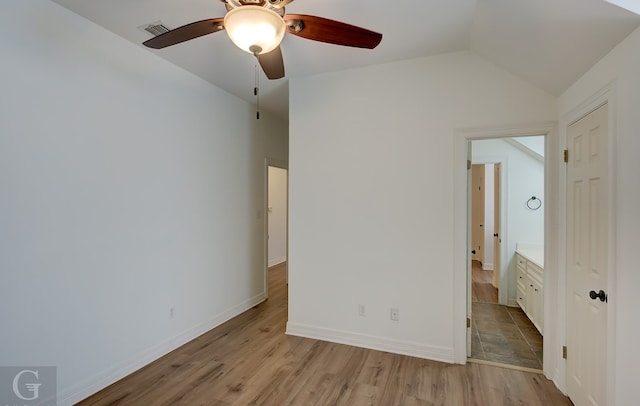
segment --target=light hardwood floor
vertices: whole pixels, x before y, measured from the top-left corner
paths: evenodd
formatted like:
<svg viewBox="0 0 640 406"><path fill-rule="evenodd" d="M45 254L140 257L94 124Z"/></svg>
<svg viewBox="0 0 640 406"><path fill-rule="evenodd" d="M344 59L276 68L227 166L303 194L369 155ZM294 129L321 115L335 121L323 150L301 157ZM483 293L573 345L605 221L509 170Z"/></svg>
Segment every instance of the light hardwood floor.
<svg viewBox="0 0 640 406"><path fill-rule="evenodd" d="M541 375L477 364L452 365L399 355L291 336L284 335L287 316L287 298L284 278L285 264L271 270L269 275L270 297L268 301L240 315L85 400L82 405L351 405L408 405L476 405L480 406L519 405L570 405L569 401L545 378Z"/></svg>
<svg viewBox="0 0 640 406"><path fill-rule="evenodd" d="M498 304L498 291L492 284L493 271L484 271L480 262L474 260L472 263L472 301L478 302Z"/></svg>

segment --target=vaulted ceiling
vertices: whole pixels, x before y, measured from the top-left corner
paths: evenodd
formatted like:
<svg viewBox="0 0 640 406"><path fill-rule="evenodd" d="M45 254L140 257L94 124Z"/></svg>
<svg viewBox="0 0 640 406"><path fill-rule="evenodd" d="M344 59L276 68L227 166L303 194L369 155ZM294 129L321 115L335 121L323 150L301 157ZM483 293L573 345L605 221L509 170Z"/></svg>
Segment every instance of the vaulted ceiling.
<svg viewBox="0 0 640 406"><path fill-rule="evenodd" d="M281 46L285 64L286 78L270 81L260 72L260 107L286 119L288 115L288 78L305 76L455 51L470 50L556 96L561 93L640 24L640 16L600 0L405 0L401 1L365 0L296 0L286 7L286 13L315 15L363 27L384 34L381 44L374 50L356 49L316 42L287 34ZM140 46L150 35L138 27L159 21L171 29L194 21L224 16L226 9L220 0L51 0ZM160 50L148 50L229 92L254 104L255 58L235 47L225 33L216 33Z"/></svg>

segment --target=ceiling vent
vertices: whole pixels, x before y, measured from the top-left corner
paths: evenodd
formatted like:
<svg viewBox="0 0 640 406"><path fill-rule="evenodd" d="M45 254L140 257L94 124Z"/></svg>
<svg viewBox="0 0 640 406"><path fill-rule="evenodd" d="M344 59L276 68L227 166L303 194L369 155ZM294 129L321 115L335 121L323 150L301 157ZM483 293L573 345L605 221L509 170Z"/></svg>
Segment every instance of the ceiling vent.
<svg viewBox="0 0 640 406"><path fill-rule="evenodd" d="M170 31L170 29L164 25L161 21L157 21L151 23L140 26L138 28L153 35L154 37Z"/></svg>

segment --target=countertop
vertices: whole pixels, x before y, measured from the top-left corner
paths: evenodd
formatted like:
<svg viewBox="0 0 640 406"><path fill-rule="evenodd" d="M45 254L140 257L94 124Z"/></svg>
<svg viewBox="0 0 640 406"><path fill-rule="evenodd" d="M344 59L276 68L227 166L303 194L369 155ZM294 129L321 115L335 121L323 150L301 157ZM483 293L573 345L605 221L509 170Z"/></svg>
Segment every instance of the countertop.
<svg viewBox="0 0 640 406"><path fill-rule="evenodd" d="M541 268L544 268L544 245L540 244L518 243L516 245L516 252L525 258Z"/></svg>

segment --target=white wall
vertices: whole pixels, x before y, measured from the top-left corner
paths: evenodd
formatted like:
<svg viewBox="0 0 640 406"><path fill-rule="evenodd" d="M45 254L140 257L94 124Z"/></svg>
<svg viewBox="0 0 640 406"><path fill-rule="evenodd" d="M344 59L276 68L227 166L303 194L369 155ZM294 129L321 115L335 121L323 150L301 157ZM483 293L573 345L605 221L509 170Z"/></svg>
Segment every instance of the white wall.
<svg viewBox="0 0 640 406"><path fill-rule="evenodd" d="M287 260L287 170L280 168L269 166L268 171L269 193L268 197L269 215L269 219L268 228L269 232L268 249L268 266L273 266L281 263Z"/></svg>
<svg viewBox="0 0 640 406"><path fill-rule="evenodd" d="M462 52L290 80L290 169L289 334L302 335L448 361L454 361L454 166L454 135L457 129L472 127L555 120L556 99L471 53ZM400 310L400 321L392 322L389 316L391 306ZM366 306L366 317L358 317L358 303Z"/></svg>
<svg viewBox="0 0 640 406"><path fill-rule="evenodd" d="M506 195L506 207L502 207L506 215L506 222L502 225L503 229L501 249L505 250L501 258L506 258L501 265L502 271L500 281L500 302L504 304L516 305L516 272L515 251L517 243L544 244L544 213L545 209L544 182L544 163L501 139L492 139L472 141L472 163L493 162L499 159L503 161L502 170L502 181ZM544 204L537 210L530 210L525 203L533 196L539 198Z"/></svg>
<svg viewBox="0 0 640 406"><path fill-rule="evenodd" d="M0 41L2 89L0 112L0 365L57 365L60 405L73 403L264 299L264 155L287 160L287 126L266 114L256 122L252 106L46 0L0 2Z"/></svg>
<svg viewBox="0 0 640 406"><path fill-rule="evenodd" d="M640 397L640 386L637 379L637 368L640 363L640 352L638 348L637 339L640 329L638 321L640 274L638 270L638 248L640 244L640 217L637 204L640 200L640 183L637 178L640 173L640 162L638 155L640 144L638 133L640 126L640 74L640 29L638 29L591 69L566 92L559 99L559 114L562 119L561 132L576 109L606 86L613 83L613 96L609 103L612 109L613 155L611 166L614 172L612 212L614 232L611 242L614 249L611 254L615 276L614 283L609 286L610 294L608 305L613 318L614 336L612 363L606 375L615 378L614 397L617 405L635 405Z"/></svg>
<svg viewBox="0 0 640 406"><path fill-rule="evenodd" d="M521 144L542 157L546 156L545 155L545 141L544 137L538 136L529 136L525 137L518 137L512 138L512 140Z"/></svg>

